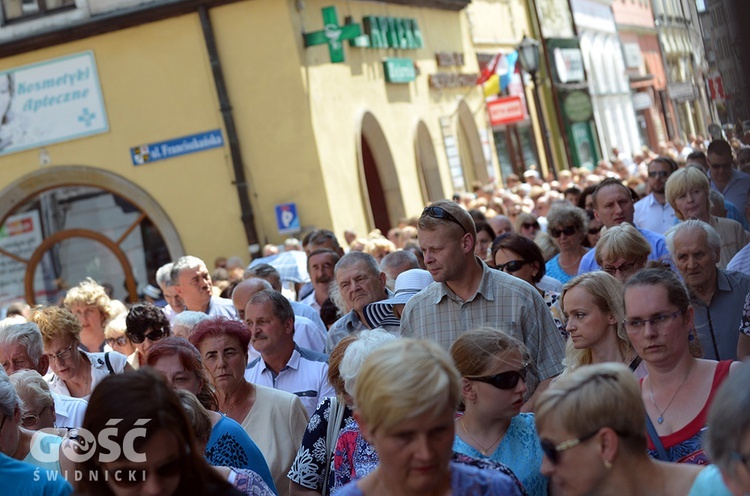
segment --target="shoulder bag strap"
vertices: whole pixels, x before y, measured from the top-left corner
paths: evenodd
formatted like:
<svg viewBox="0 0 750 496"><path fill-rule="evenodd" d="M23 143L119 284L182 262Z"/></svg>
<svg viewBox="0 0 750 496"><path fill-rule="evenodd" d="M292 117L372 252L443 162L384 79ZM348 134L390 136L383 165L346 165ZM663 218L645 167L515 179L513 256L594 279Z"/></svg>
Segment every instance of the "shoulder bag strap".
<svg viewBox="0 0 750 496"><path fill-rule="evenodd" d="M664 461L669 462L670 460L667 453L653 424L650 418L647 413L646 417L647 423L647 431L649 436L651 440L654 445L657 452L657 459Z"/></svg>
<svg viewBox="0 0 750 496"><path fill-rule="evenodd" d="M340 403L337 397L332 397L326 439L326 458L324 470L324 475L322 491L322 496L328 496L328 485L331 469L331 463L332 455L334 451L346 407L345 403Z"/></svg>
<svg viewBox="0 0 750 496"><path fill-rule="evenodd" d="M110 352L105 352L104 357L106 365L110 375L115 374L115 373L111 364L109 356Z"/></svg>

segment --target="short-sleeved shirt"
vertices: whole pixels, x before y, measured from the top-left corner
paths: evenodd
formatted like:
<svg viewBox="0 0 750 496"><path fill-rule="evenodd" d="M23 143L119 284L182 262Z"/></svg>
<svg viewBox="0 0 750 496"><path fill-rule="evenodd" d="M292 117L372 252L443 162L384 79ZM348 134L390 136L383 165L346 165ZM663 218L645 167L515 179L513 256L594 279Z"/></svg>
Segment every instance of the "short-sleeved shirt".
<svg viewBox="0 0 750 496"><path fill-rule="evenodd" d="M750 276L750 244L747 244L733 257L727 266L726 269L730 271L734 271L743 273Z"/></svg>
<svg viewBox="0 0 750 496"><path fill-rule="evenodd" d="M207 309L205 313L210 316L222 316L237 320L238 318L234 305L231 299L223 298L216 296L212 296Z"/></svg>
<svg viewBox="0 0 750 496"><path fill-rule="evenodd" d="M538 377L528 381L529 395L539 382L559 374L563 371L562 361L564 357L564 340L558 331L550 311L538 290L523 280L490 268L480 260L483 272L480 283L475 294L465 302L444 283L435 282L411 298L404 309L401 321L401 336L430 339L448 350L457 337L466 331L486 325L509 333L524 343L538 371Z"/></svg>
<svg viewBox="0 0 750 496"><path fill-rule="evenodd" d="M300 302L294 301L290 301L295 316L299 316L304 317L311 320L324 334L327 329L319 314L319 307L317 310L311 306Z"/></svg>
<svg viewBox="0 0 750 496"><path fill-rule="evenodd" d="M352 310L334 323L329 330L326 345L326 353L331 353L333 349L342 339L352 333L370 329L360 319L356 311ZM394 334L399 334L399 327L384 325L383 329Z"/></svg>
<svg viewBox="0 0 750 496"><path fill-rule="evenodd" d="M653 193L651 193L634 204L634 223L638 227L663 235L672 227L677 224L679 220L669 202L662 204L657 201Z"/></svg>
<svg viewBox="0 0 750 496"><path fill-rule="evenodd" d="M652 249L647 260L666 262L671 262L671 257L667 248L664 236L659 234L636 226L636 228L641 233L651 246ZM578 274L581 274L601 269L595 259L595 248L587 252L582 258L579 267Z"/></svg>
<svg viewBox="0 0 750 496"><path fill-rule="evenodd" d="M57 427L64 428L80 428L83 424L83 420L88 403L85 399L76 398L50 391L53 398L56 418L55 423Z"/></svg>
<svg viewBox="0 0 750 496"><path fill-rule="evenodd" d="M111 373L119 374L123 372L127 362L127 357L118 352L101 352L91 353L79 350L91 364L91 391L107 376ZM44 377L48 383L50 391L58 393L62 395L71 396L65 381L59 378L54 372L51 372ZM90 397L90 393L82 398L87 401ZM112 371L108 370L111 365ZM106 364L109 360L109 366Z"/></svg>

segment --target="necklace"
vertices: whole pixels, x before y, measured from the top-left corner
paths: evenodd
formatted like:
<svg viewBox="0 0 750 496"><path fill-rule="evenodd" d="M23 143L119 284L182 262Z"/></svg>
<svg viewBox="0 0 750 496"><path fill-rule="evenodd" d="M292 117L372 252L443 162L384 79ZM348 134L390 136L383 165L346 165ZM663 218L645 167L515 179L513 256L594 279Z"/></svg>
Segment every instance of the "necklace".
<svg viewBox="0 0 750 496"><path fill-rule="evenodd" d="M655 401L653 393L652 382L653 381L649 380L649 386L650 398L659 415L657 419L657 424L662 424L664 421L664 414L669 408L687 379L692 369L693 361L691 364L685 375L683 379L665 408L660 411Z"/></svg>
<svg viewBox="0 0 750 496"><path fill-rule="evenodd" d="M490 449L498 444L504 436L506 434L507 430L502 433L495 441L485 448L479 443L476 440L468 431L465 426L462 416L459 421L465 433L469 438L479 449L480 453L484 456L489 456Z"/></svg>
<svg viewBox="0 0 750 496"><path fill-rule="evenodd" d="M237 393L237 399L229 405L223 413L224 413L224 415L228 416L229 414L235 406L243 400L247 395L241 391Z"/></svg>

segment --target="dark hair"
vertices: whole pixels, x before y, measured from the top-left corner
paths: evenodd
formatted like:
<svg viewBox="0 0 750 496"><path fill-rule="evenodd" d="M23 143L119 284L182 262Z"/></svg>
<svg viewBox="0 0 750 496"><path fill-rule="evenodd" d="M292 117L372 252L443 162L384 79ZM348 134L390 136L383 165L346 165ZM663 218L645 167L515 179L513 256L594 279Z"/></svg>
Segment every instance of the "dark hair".
<svg viewBox="0 0 750 496"><path fill-rule="evenodd" d="M615 185L623 189L627 193L629 198L633 199L633 191L622 183L619 179L609 177L605 179L600 183L596 187L592 194L593 204L596 209L597 202L597 197L599 193L602 188L610 186Z"/></svg>
<svg viewBox="0 0 750 496"><path fill-rule="evenodd" d="M563 194L564 196L570 194L581 195L582 193L580 189L576 186L572 186L564 190Z"/></svg>
<svg viewBox="0 0 750 496"><path fill-rule="evenodd" d="M136 436L133 442L135 450L141 453L146 442L159 432L166 432L176 440L180 455L180 482L174 494L227 494L231 486L209 466L202 453L195 451L193 429L175 392L171 390L159 374L147 368L130 373L109 375L93 390L83 422L83 428L96 436L109 426L111 419L121 419L108 439L119 446L125 446L125 437L135 429L145 432L145 436ZM113 494L108 484L98 455L108 456L111 452L108 447L94 443L95 452L84 461L79 463L77 468L92 476L83 477L78 489L84 494L108 495ZM147 423L143 424L143 419L148 419Z"/></svg>
<svg viewBox="0 0 750 496"><path fill-rule="evenodd" d="M725 140L721 139L717 139L712 141L709 145L707 150L707 154L709 155L713 154L726 157L727 156L731 157L733 154L731 145Z"/></svg>
<svg viewBox="0 0 750 496"><path fill-rule="evenodd" d="M585 210L585 205L587 197L593 194L597 187L596 185L592 185L587 187L581 192L578 203L578 207Z"/></svg>
<svg viewBox="0 0 750 496"><path fill-rule="evenodd" d="M279 318L282 323L284 323L290 320L294 323L295 317L293 309L288 299L280 292L273 290L264 289L252 295L248 301L246 306L255 303L262 303L271 302L273 309L273 314Z"/></svg>
<svg viewBox="0 0 750 496"><path fill-rule="evenodd" d="M698 151L694 151L687 155L686 160L686 162L690 162L692 160L697 160L705 162L706 158L706 154L702 151L700 150L696 150Z"/></svg>
<svg viewBox="0 0 750 496"><path fill-rule="evenodd" d="M203 364L201 355L197 348L184 339L172 336L165 338L154 343L148 350L146 358L146 364L152 367L160 358L170 356L177 356L182 366L188 371L194 373L202 385L200 390L196 396L206 410L218 411L218 402L203 368Z"/></svg>
<svg viewBox="0 0 750 496"><path fill-rule="evenodd" d="M133 306L128 312L126 319L126 334L129 337L135 335L143 335L147 334L149 329L162 332L164 336L170 336L170 326L168 320L162 309L150 303L140 303Z"/></svg>
<svg viewBox="0 0 750 496"><path fill-rule="evenodd" d="M317 246L325 243L330 241L336 250L340 250L340 246L336 236L332 231L325 229L321 229L316 231L311 235L309 240L308 245Z"/></svg>
<svg viewBox="0 0 750 496"><path fill-rule="evenodd" d="M506 249L514 252L520 256L526 261L539 264L539 269L533 278L534 282L539 282L546 273L545 260L540 248L531 240L515 233L506 233L495 238L491 251L491 258L494 263L496 253L501 249Z"/></svg>
<svg viewBox="0 0 750 496"><path fill-rule="evenodd" d="M308 255L307 260L307 267L309 272L310 263L311 257L322 254L329 254L332 258L334 267L340 259L340 256L336 252L326 248L321 249L317 249L313 251Z"/></svg>
<svg viewBox="0 0 750 496"><path fill-rule="evenodd" d="M663 163L667 165L669 169L670 174L676 171L678 167L677 163L671 158L667 156L658 156L649 163L649 167L653 163Z"/></svg>
<svg viewBox="0 0 750 496"><path fill-rule="evenodd" d="M624 285L623 296L630 287L645 286L651 286L662 285L667 291L668 299L669 303L675 306L682 312L686 311L690 303L689 293L685 285L671 269L667 268L645 268L635 273Z"/></svg>
<svg viewBox="0 0 750 496"><path fill-rule="evenodd" d="M485 221L477 221L479 222L475 222L477 234L481 231L483 231L491 237L489 238L495 240L496 234L490 225Z"/></svg>
<svg viewBox="0 0 750 496"><path fill-rule="evenodd" d="M239 341L241 351L246 354L248 353L248 347L251 337L251 333L242 322L222 316L214 316L199 322L193 329L189 337L189 342L198 349L203 338L224 335L228 335L235 338Z"/></svg>
<svg viewBox="0 0 750 496"><path fill-rule="evenodd" d="M484 213L477 209L469 209L468 212L476 224L479 222L486 222L486 217ZM477 231L479 230L478 228Z"/></svg>
<svg viewBox="0 0 750 496"><path fill-rule="evenodd" d="M245 279L253 277L263 279L267 281L272 285L274 289L280 291L281 289L281 279L279 271L270 264L262 263L251 267L245 270L243 277ZM278 286L274 284L278 282ZM271 282L272 279L275 282Z"/></svg>
<svg viewBox="0 0 750 496"><path fill-rule="evenodd" d="M339 310L330 298L327 298L321 306L320 312L320 316L327 328L330 328L339 318Z"/></svg>

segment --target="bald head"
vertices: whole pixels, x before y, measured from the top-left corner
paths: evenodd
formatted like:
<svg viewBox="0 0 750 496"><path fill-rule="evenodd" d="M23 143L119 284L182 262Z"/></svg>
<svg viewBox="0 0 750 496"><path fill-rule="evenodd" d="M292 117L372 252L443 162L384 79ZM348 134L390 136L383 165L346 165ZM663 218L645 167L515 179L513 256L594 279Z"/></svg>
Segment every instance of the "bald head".
<svg viewBox="0 0 750 496"><path fill-rule="evenodd" d="M273 290L273 288L269 282L263 279L257 278L251 278L241 281L234 289L232 295L233 304L241 321L244 322L245 312L245 308L247 303L253 295L263 290Z"/></svg>

